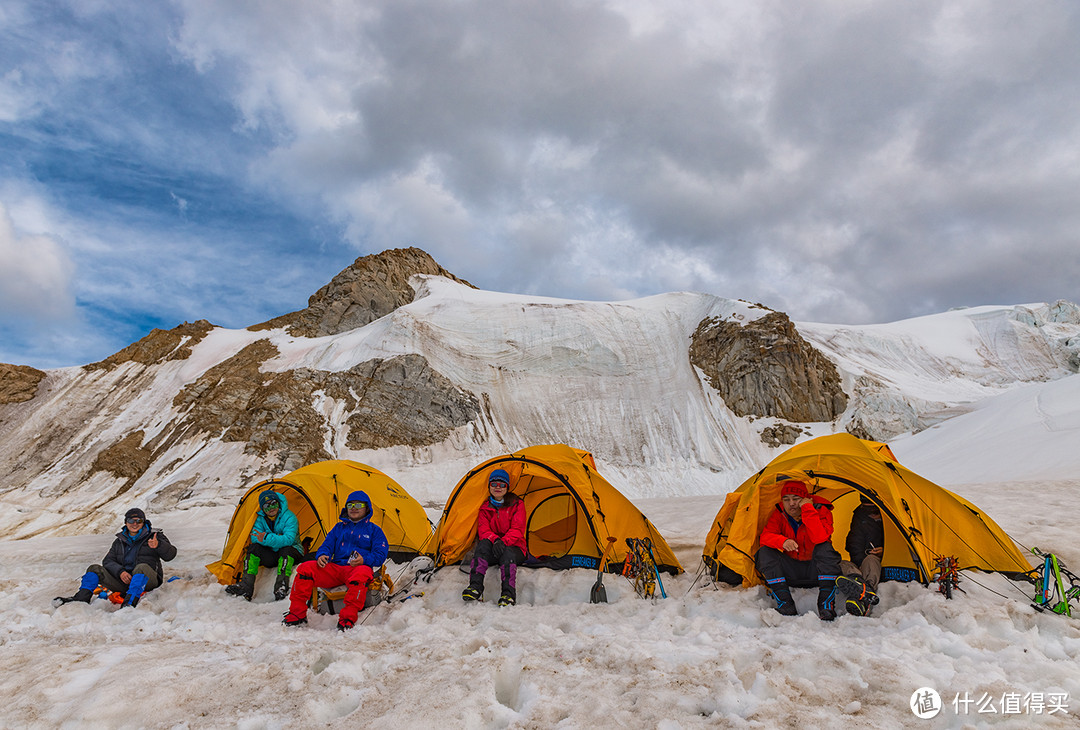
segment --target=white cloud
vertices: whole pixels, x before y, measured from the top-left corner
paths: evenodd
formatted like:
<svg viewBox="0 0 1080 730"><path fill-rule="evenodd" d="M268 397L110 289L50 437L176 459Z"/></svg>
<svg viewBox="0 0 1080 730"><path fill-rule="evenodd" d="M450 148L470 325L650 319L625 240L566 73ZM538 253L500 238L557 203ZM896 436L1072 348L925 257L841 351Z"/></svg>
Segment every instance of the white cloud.
<svg viewBox="0 0 1080 730"><path fill-rule="evenodd" d="M67 319L74 314L74 297L71 290L74 267L62 243L50 235L28 235L17 231L5 205L0 202L0 261L4 262L0 270L0 319L26 319L42 321Z"/></svg>

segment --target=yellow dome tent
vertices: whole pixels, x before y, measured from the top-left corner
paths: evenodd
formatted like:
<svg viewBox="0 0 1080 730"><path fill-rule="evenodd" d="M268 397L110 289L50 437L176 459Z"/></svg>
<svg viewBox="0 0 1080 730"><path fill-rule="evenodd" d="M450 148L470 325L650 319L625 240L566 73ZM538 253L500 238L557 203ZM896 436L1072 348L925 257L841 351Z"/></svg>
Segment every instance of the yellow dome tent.
<svg viewBox="0 0 1080 730"><path fill-rule="evenodd" d="M510 475L510 490L524 500L526 509L528 554L527 566L559 569L575 567L597 569L609 536L615 538L606 567L613 572L619 570L627 551L626 538L647 538L651 540L654 558L659 570L678 575L683 569L667 543L645 516L622 494L598 474L592 454L564 445L543 445L529 447L514 453L493 458L477 466L462 478L450 494L428 551L438 567L459 562L468 554L476 539L479 508L488 497L488 477L495 469L505 469Z"/></svg>
<svg viewBox="0 0 1080 730"><path fill-rule="evenodd" d="M263 481L248 489L238 503L230 524L221 559L205 567L223 584L230 584L239 579L242 562L259 507L257 495L268 489L281 493L299 522L299 538L308 553L317 550L328 532L339 520L347 496L353 491L363 490L371 500L373 508L372 520L382 528L388 538L390 557L396 561L407 560L423 552L432 534L432 525L422 507L406 490L389 477L373 467L347 460L333 460L315 463L296 470L281 478Z"/></svg>
<svg viewBox="0 0 1080 730"><path fill-rule="evenodd" d="M725 567L743 578L742 585L751 586L762 583L753 564L760 534L780 495L780 483L791 479L809 483L811 492L833 501L833 544L846 560L845 543L853 512L863 494L880 507L885 524L885 550L882 562L882 580L917 581L927 584L934 579L937 557L955 557L960 568L1018 574L1031 570L1028 562L1001 528L970 502L901 466L886 444L859 439L845 432L812 439L788 449L728 495L706 539L703 557L715 579L723 575Z"/></svg>

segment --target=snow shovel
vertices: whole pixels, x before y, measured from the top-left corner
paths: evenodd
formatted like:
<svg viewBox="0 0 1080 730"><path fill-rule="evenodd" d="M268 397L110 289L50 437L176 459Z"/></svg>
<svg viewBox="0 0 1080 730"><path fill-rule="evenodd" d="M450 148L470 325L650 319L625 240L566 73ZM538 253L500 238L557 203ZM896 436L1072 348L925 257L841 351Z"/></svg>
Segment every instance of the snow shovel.
<svg viewBox="0 0 1080 730"><path fill-rule="evenodd" d="M613 537L607 537L608 543L598 566L598 577L590 592L590 603L607 603L606 590L602 581L603 569L612 544L617 540Z"/></svg>

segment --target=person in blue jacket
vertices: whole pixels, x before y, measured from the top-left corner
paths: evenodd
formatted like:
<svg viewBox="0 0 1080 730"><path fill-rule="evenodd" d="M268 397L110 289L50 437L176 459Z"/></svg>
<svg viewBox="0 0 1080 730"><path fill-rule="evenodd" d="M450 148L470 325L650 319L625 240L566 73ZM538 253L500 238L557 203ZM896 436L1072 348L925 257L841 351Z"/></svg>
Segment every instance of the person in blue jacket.
<svg viewBox="0 0 1080 730"><path fill-rule="evenodd" d="M226 587L227 594L244 597L248 602L252 599L256 577L260 564L276 569L276 578L274 586L274 600L282 600L288 595L290 578L294 566L303 556L303 549L299 541L298 520L289 509L286 498L278 492L269 489L259 494L259 509L252 529L243 576L239 582Z"/></svg>
<svg viewBox="0 0 1080 730"><path fill-rule="evenodd" d="M337 626L342 631L352 628L365 604L368 586L374 578L374 572L380 568L388 556L388 541L382 529L371 521L372 511L370 500L364 491L354 491L349 495L339 521L328 534L316 554L316 560L303 562L298 568L290 596L290 609L282 621L287 627L306 623L308 603L315 588L331 588L345 583L347 590Z"/></svg>

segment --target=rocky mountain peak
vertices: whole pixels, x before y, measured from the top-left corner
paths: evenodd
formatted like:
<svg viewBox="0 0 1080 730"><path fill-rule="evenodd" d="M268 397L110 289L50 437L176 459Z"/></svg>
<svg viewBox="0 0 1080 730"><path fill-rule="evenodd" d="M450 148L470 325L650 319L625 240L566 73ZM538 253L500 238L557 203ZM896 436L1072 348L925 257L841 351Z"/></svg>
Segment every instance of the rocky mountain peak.
<svg viewBox="0 0 1080 730"><path fill-rule="evenodd" d="M424 251L417 247L389 250L359 258L311 296L306 309L284 315L247 328L253 331L285 327L291 336L318 337L345 332L365 325L412 301L415 293L409 283L410 276L422 274L443 276L471 287L477 288L446 270Z"/></svg>
<svg viewBox="0 0 1080 730"><path fill-rule="evenodd" d="M46 373L31 367L25 366L0 363L0 405L25 402L33 398L41 381L46 377Z"/></svg>

